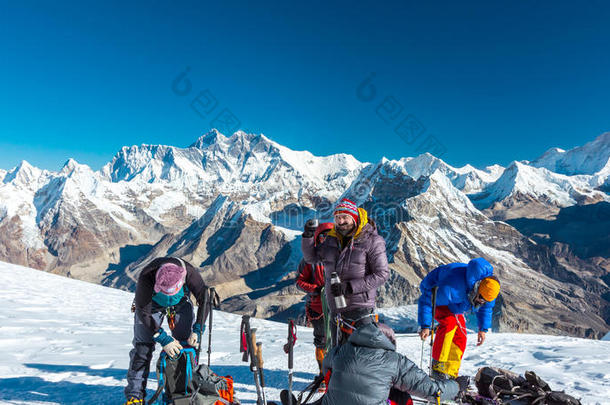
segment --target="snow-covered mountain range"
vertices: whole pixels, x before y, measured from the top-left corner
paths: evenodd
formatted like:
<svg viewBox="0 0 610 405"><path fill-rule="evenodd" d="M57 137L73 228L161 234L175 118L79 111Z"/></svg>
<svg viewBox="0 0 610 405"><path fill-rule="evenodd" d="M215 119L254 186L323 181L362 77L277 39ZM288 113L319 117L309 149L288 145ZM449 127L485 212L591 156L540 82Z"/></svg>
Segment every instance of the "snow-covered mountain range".
<svg viewBox="0 0 610 405"><path fill-rule="evenodd" d="M313 216L330 219L334 202L346 195L368 209L386 239L392 270L391 281L381 289L380 304L391 305L409 303L417 296L417 284L426 273L442 263L483 256L492 262L505 281L497 328L601 337L607 332L610 319L608 292L610 264L602 248L583 255L571 248L571 241L556 235L540 235L535 225L501 221L555 221L570 207L597 207L610 201L610 135L606 133L586 145L566 152L554 148L532 162L514 162L506 168L496 165L481 169L467 165L458 169L429 154L368 164L345 154L317 157L306 151L293 151L261 135L238 132L228 137L213 129L187 148L159 145L124 146L99 172L70 159L58 173L39 169L24 161L12 170L0 170L0 259L84 280L131 289L139 271L147 261L160 255L180 255L202 269L203 277L221 291L226 309L277 318L294 315L302 309L302 296L293 286L294 270L300 258L299 237L304 221Z"/></svg>

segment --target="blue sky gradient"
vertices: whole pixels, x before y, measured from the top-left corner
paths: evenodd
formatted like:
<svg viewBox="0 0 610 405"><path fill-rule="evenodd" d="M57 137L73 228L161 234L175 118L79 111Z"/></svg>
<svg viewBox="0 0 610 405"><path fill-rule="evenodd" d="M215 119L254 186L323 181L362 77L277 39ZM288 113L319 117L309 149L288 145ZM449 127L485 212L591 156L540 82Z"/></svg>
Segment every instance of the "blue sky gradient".
<svg viewBox="0 0 610 405"><path fill-rule="evenodd" d="M523 2L478 1L467 3L444 1L428 5L421 2L334 2L332 6L324 2L230 2L135 2L2 2L0 14L0 168L10 169L23 159L39 167L57 171L70 156L99 170L122 146L145 143L187 146L220 121L225 128L239 128L262 133L287 147L323 155L346 152L363 161L412 156L428 150L455 166L471 163L478 166L535 158L554 145L566 149L588 142L610 128L610 3L595 0L578 2L557 1ZM188 67L189 92L174 91L172 81ZM374 72L372 82L358 88Z"/></svg>

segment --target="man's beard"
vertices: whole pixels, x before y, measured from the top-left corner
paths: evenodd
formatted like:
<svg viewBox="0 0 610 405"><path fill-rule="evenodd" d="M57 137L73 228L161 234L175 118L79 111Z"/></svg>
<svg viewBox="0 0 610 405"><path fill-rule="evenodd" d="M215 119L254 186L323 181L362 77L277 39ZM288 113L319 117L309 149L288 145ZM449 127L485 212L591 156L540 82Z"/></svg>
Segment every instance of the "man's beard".
<svg viewBox="0 0 610 405"><path fill-rule="evenodd" d="M336 226L336 230L343 236L347 236L352 233L355 227L354 225L350 225L349 227L344 227Z"/></svg>

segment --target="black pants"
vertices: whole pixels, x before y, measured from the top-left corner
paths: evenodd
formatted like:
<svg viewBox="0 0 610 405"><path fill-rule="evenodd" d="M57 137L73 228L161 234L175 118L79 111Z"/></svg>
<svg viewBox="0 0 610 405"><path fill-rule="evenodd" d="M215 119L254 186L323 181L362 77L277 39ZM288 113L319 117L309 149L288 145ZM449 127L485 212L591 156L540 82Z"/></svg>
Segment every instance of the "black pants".
<svg viewBox="0 0 610 405"><path fill-rule="evenodd" d="M319 349L325 349L326 336L325 331L324 317L320 314L308 308L308 313L310 317L310 321L312 325L313 329L314 341L314 346Z"/></svg>
<svg viewBox="0 0 610 405"><path fill-rule="evenodd" d="M337 327L336 314L330 313L331 321L330 323L331 327L332 347L342 344L346 341L349 336L348 334L342 332L340 328ZM360 308L352 310L343 312L340 314L343 318L355 320L370 314L374 313L374 308Z"/></svg>
<svg viewBox="0 0 610 405"><path fill-rule="evenodd" d="M130 352L130 360L129 369L127 375L127 385L124 391L126 398L134 397L144 399L146 394L146 387L150 368L150 364L155 348L155 343L153 340L153 332L145 326L137 314L134 314L134 329L133 348ZM193 310L193 306L189 299L187 300L176 309L175 327L171 334L176 340L185 341L190 337L193 323L195 320ZM164 314L161 307L153 307L153 318L157 324L161 324L164 318Z"/></svg>

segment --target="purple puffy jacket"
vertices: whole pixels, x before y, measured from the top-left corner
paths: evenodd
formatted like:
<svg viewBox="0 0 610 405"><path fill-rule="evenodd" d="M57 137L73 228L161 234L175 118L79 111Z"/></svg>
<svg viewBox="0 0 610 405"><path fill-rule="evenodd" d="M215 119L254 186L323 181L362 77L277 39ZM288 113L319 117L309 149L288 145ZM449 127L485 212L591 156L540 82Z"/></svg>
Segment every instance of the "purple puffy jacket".
<svg viewBox="0 0 610 405"><path fill-rule="evenodd" d="M389 271L384 238L379 235L373 222L368 221L367 211L359 207L360 220L358 228L344 249L341 249L342 238L333 227L322 244L314 246L314 238L302 238L302 250L305 261L309 263L323 262L325 270L325 285L326 297L331 313L343 312L361 308L374 308L377 288L384 284L389 276ZM330 290L330 275L336 271L342 281L349 281L353 291L352 295L346 295L347 306L337 312Z"/></svg>

